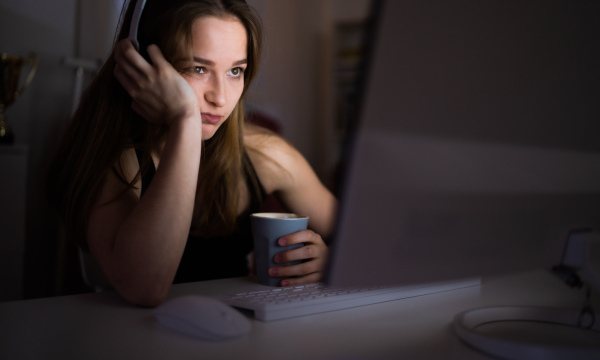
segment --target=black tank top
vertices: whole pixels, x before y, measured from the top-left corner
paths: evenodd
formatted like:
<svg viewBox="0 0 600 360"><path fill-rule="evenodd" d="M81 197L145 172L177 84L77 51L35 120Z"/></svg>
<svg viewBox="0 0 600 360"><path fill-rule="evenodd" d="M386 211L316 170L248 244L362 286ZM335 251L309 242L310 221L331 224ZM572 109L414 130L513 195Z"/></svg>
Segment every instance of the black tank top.
<svg viewBox="0 0 600 360"><path fill-rule="evenodd" d="M261 202L265 197L265 192L253 168L251 168L252 174L246 173L246 180L249 189L253 189L250 176L255 176L258 182L261 199L252 190L249 209L237 217L236 232L226 236L207 238L188 236L184 252L173 283L181 283L242 276L248 275L248 267L247 256L253 249L253 242L250 223L250 214L259 211ZM149 171L142 179L142 196L152 180L156 170L152 164ZM141 151L136 150L136 154L140 163L143 155Z"/></svg>

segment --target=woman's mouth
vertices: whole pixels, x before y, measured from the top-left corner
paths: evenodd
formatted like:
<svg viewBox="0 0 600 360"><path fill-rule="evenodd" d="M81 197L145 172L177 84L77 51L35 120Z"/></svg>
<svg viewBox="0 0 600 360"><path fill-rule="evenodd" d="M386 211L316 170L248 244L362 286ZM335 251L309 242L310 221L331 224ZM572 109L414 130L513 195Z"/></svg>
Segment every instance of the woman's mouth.
<svg viewBox="0 0 600 360"><path fill-rule="evenodd" d="M220 115L209 113L202 112L201 114L202 118L202 122L210 124L215 125L221 122L222 116Z"/></svg>

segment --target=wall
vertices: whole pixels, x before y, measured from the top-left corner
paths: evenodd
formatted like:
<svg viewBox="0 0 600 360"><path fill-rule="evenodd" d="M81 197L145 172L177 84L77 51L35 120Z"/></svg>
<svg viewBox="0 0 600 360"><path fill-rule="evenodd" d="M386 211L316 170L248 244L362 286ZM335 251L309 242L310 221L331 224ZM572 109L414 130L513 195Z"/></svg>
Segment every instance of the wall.
<svg viewBox="0 0 600 360"><path fill-rule="evenodd" d="M108 47L112 39L112 30L108 36L98 35L104 32L90 29L114 28L114 17L116 7L115 1L77 0L21 0L17 1L0 0L0 52L23 56L33 50L39 55L40 61L38 70L30 86L5 114L13 126L17 144L29 147L26 217L26 240L23 296L27 298L55 295L63 292L60 276L65 268L64 248L59 240L59 228L57 218L47 205L43 191L45 172L50 157L70 113L74 86L74 69L63 64L66 56L100 57L108 53ZM0 241L12 241L3 238L0 232ZM77 31L81 24L84 31Z"/></svg>
<svg viewBox="0 0 600 360"><path fill-rule="evenodd" d="M26 217L25 284L24 292L28 296L48 295L53 291L54 280L53 271L56 261L57 223L47 208L42 190L44 168L48 159L48 152L55 144L63 122L68 114L71 84L71 71L61 65L62 57L73 52L73 35L75 0L56 0L51 2L34 0L26 0L14 1L0 0L0 51L23 56L33 50L39 55L40 63L37 73L30 86L7 112L7 117L13 126L17 143L27 145L29 150ZM11 241L11 239L1 239L0 241Z"/></svg>
<svg viewBox="0 0 600 360"><path fill-rule="evenodd" d="M333 106L331 77L333 29L336 22L361 20L367 18L371 0L247 0L259 12L263 20L265 29L265 49L260 74L249 95L249 103L257 107L278 120L283 125L283 135L301 151L323 180L327 183L333 171L328 155L331 151Z"/></svg>
<svg viewBox="0 0 600 360"><path fill-rule="evenodd" d="M279 121L283 128L283 135L296 145L314 167L318 162L319 140L315 133L324 117L319 108L319 97L318 84L320 72L316 69L320 58L319 48L321 31L326 20L327 22L329 1L315 0L259 0L250 1L261 14L265 29L265 44L260 74L255 85L249 95L248 103L257 107Z"/></svg>

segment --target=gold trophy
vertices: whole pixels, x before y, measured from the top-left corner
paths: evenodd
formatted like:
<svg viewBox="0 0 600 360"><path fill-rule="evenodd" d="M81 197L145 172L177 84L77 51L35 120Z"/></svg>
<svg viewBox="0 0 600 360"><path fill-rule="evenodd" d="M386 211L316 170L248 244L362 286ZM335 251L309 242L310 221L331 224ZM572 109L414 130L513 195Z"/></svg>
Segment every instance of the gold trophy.
<svg viewBox="0 0 600 360"><path fill-rule="evenodd" d="M5 109L12 104L29 85L38 67L39 59L35 53L31 53L25 58L2 53L0 56L0 144L5 143L14 143L14 136L8 123L5 116ZM19 89L19 84L20 74L23 67L29 64L31 68L23 85Z"/></svg>

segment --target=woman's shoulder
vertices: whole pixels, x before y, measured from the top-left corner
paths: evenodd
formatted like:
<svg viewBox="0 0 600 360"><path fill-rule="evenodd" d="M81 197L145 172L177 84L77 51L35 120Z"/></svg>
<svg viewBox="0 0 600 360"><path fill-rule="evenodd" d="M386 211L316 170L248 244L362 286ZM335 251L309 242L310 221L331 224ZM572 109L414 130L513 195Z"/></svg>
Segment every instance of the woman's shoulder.
<svg viewBox="0 0 600 360"><path fill-rule="evenodd" d="M244 131L244 140L247 152L267 193L278 190L286 183L292 181L296 176L297 171L301 169L298 165L307 162L296 148L288 141L279 135L257 126L247 126Z"/></svg>
<svg viewBox="0 0 600 360"><path fill-rule="evenodd" d="M275 157L277 158L286 154L290 155L297 152L297 151L293 145L281 136L265 128L255 125L248 125L244 127L244 143L249 152L261 153L270 157Z"/></svg>

